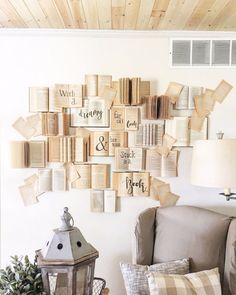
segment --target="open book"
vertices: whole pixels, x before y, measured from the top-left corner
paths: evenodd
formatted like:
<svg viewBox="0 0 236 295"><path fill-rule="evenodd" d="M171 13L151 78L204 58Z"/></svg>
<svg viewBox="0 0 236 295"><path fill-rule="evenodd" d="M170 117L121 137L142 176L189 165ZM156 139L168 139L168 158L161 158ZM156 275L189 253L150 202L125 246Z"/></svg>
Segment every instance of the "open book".
<svg viewBox="0 0 236 295"><path fill-rule="evenodd" d="M158 119L169 119L170 117L170 100L168 96L146 96L142 98L143 104L143 119L153 120Z"/></svg>
<svg viewBox="0 0 236 295"><path fill-rule="evenodd" d="M157 149L148 149L146 152L146 170L149 171L151 176L158 177L174 177L178 176L178 159L179 151L175 150L170 151L167 157L165 157L159 154L156 150Z"/></svg>
<svg viewBox="0 0 236 295"><path fill-rule="evenodd" d="M113 187L117 192L117 197L134 196L149 196L149 182L150 174L147 172L113 172Z"/></svg>
<svg viewBox="0 0 236 295"><path fill-rule="evenodd" d="M145 169L145 151L143 148L135 147L129 148L116 148L115 151L115 168L116 170L120 170L127 171L127 170L140 171Z"/></svg>
<svg viewBox="0 0 236 295"><path fill-rule="evenodd" d="M90 98L84 101L83 100L84 104L82 108L75 108L71 109L71 126L74 127L108 127L109 123L109 111L106 106L106 103L105 99L97 98Z"/></svg>
<svg viewBox="0 0 236 295"><path fill-rule="evenodd" d="M137 107L112 107L111 110L111 129L113 130L128 131L137 130L140 120L140 109Z"/></svg>
<svg viewBox="0 0 236 295"><path fill-rule="evenodd" d="M55 106L59 108L69 108L82 107L82 95L83 93L81 84L55 84Z"/></svg>
<svg viewBox="0 0 236 295"><path fill-rule="evenodd" d="M203 93L203 87L193 86L189 86L185 85L182 89L178 98L175 105L175 109L179 110L188 109L194 109L194 97L197 96L202 95Z"/></svg>
<svg viewBox="0 0 236 295"><path fill-rule="evenodd" d="M112 85L112 76L110 75L98 75L94 74L96 75L85 75L86 94L86 97L103 96L104 91L106 88L107 87L111 87Z"/></svg>
<svg viewBox="0 0 236 295"><path fill-rule="evenodd" d="M97 131L91 133L90 138L90 156L114 156L115 154L115 148L120 147L127 147L128 141L128 137L127 132L119 131Z"/></svg>
<svg viewBox="0 0 236 295"><path fill-rule="evenodd" d="M106 189L104 190L93 190L91 191L90 200L90 206L91 212L107 212L112 213L116 212L116 191L114 190Z"/></svg>
<svg viewBox="0 0 236 295"><path fill-rule="evenodd" d="M76 164L74 166L78 173L79 177L76 181L72 182L72 188L83 189L104 189L109 187L110 183L110 165L108 164Z"/></svg>
<svg viewBox="0 0 236 295"><path fill-rule="evenodd" d="M158 124L154 123L144 123L139 125L139 129L135 132L135 136L134 143L136 146L142 146L146 147L151 146L155 146L158 144L162 145L162 140L164 133L164 124L162 123Z"/></svg>
<svg viewBox="0 0 236 295"><path fill-rule="evenodd" d="M207 132L208 120L207 118L203 118L204 122L200 132L190 129L189 128L189 124L190 118L188 117L175 117L171 120L167 120L165 126L165 132L171 136L176 139L176 141L173 146L193 146L195 141L198 140L203 139L207 139Z"/></svg>

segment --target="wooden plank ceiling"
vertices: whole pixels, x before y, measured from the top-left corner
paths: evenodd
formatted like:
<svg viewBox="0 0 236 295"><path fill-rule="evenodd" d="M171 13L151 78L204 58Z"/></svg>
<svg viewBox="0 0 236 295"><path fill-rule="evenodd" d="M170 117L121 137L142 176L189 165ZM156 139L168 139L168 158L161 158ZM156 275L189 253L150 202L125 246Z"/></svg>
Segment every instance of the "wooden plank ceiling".
<svg viewBox="0 0 236 295"><path fill-rule="evenodd" d="M0 28L46 28L71 29L75 28L80 29L102 29L129 30L191 30L224 31L236 31L236 0L0 0Z"/></svg>

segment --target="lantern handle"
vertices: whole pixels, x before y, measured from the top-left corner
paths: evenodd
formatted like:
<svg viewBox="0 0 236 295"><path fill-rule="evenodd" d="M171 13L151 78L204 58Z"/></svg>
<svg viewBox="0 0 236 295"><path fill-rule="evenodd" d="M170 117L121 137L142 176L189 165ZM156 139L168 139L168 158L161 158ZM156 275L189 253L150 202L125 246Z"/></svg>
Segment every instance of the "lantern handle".
<svg viewBox="0 0 236 295"><path fill-rule="evenodd" d="M62 223L60 228L58 229L61 231L65 231L72 230L74 225L74 220L72 216L69 212L69 211L68 207L64 207L62 217L61 215L61 219Z"/></svg>

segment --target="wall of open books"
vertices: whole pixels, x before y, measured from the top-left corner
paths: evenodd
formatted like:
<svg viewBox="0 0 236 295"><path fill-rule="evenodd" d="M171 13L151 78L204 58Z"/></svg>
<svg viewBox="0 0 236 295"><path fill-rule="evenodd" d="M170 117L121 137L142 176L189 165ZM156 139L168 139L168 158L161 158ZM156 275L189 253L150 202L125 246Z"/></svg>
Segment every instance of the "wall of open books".
<svg viewBox="0 0 236 295"><path fill-rule="evenodd" d="M113 81L111 75L85 75L85 81L81 84L56 84L51 87L29 87L29 116L18 118L13 124L14 129L20 133L25 140L11 142L11 162L12 168L36 168L37 172L28 177L19 188L20 194L26 206L38 203L40 196L51 191L64 191L78 189L87 189L91 191L90 206L92 212L117 212L117 198L124 197L150 197L160 202L161 206L168 206L175 205L179 197L171 191L170 185L162 178L178 176L178 169L179 147L192 147L196 139L207 139L208 117L213 110L216 102L221 103L233 87L223 79L214 90L199 86L183 85L172 81L163 95L154 95L150 93L150 81L144 81L140 78L121 78L117 81ZM97 157L113 157L115 170L111 169L109 164L95 162Z"/></svg>

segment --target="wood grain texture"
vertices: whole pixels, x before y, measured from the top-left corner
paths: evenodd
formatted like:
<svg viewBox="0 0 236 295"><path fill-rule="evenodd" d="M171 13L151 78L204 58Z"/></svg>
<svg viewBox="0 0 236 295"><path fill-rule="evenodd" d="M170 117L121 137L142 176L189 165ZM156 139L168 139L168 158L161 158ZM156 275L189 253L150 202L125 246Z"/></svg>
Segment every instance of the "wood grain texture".
<svg viewBox="0 0 236 295"><path fill-rule="evenodd" d="M0 0L0 28L57 28L61 29L66 28L112 30L201 30L218 31L229 30L236 31L236 22L235 18L236 12L236 0Z"/></svg>

